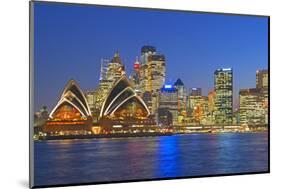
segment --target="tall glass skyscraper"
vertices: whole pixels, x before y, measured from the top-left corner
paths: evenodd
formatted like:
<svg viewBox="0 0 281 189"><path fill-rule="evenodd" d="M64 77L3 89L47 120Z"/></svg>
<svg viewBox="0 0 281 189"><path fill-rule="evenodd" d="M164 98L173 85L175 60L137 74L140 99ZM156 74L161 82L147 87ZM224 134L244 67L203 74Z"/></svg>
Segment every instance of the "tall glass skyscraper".
<svg viewBox="0 0 281 189"><path fill-rule="evenodd" d="M233 72L232 68L224 68L222 69L217 69L214 73L214 77L215 81L214 81L216 97L215 101L216 111L214 112L215 116L215 123L217 124L224 125L228 125L232 124L233 108Z"/></svg>
<svg viewBox="0 0 281 189"><path fill-rule="evenodd" d="M140 78L140 85L142 92L156 92L161 89L165 82L166 67L165 60L165 56L156 52L156 48L152 46L143 46L141 49L141 57Z"/></svg>

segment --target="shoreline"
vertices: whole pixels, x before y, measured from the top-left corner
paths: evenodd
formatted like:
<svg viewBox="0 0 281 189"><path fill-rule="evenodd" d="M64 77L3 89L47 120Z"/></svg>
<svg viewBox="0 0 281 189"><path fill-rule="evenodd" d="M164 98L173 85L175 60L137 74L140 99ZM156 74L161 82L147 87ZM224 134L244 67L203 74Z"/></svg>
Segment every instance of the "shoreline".
<svg viewBox="0 0 281 189"><path fill-rule="evenodd" d="M181 135L200 134L218 134L237 133L264 133L269 131L250 131L248 132L197 132L181 133L183 132L177 133L157 133L159 132L151 133L124 133L106 134L86 135L76 135L56 136L40 136L36 139L34 139L34 141L38 141L55 140L63 140L86 139L94 139L113 138L128 138L147 137L151 137L166 136Z"/></svg>

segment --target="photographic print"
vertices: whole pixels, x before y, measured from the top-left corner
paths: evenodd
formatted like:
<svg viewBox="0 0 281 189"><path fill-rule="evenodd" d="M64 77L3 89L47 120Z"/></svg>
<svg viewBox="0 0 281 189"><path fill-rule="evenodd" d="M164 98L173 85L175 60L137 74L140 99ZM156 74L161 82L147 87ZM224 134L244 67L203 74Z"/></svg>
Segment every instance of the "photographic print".
<svg viewBox="0 0 281 189"><path fill-rule="evenodd" d="M31 1L30 6L30 187L44 187L170 179L260 173L269 173L269 16L229 14L110 6Z"/></svg>

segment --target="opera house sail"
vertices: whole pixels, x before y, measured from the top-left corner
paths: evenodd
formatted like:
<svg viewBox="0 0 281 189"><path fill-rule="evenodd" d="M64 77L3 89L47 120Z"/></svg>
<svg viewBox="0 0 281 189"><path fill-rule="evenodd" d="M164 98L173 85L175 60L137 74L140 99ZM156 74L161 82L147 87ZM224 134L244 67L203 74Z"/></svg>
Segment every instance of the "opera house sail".
<svg viewBox="0 0 281 189"><path fill-rule="evenodd" d="M124 127L128 127L134 125L149 125L153 124L153 120L149 118L150 114L149 110L147 106L140 96L138 96L134 89L131 86L126 76L122 76L120 79L115 82L107 97L102 106L100 114L100 122L102 127L106 130L111 130L115 126Z"/></svg>
<svg viewBox="0 0 281 189"><path fill-rule="evenodd" d="M43 129L46 134L51 135L68 135L87 134L91 134L91 129L92 119L90 109L86 99L82 91L79 86L74 80L70 80L67 84L57 104L53 109L50 114L48 119Z"/></svg>

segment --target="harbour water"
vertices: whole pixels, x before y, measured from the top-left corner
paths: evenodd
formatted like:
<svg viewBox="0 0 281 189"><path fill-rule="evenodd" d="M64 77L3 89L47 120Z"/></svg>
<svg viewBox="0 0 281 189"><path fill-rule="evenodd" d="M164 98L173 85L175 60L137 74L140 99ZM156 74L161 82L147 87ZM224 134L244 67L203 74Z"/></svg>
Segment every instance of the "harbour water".
<svg viewBox="0 0 281 189"><path fill-rule="evenodd" d="M151 137L121 138L87 139L69 140L35 141L34 176L36 186L45 185L70 184L79 183L102 182L129 180L136 180L179 177L188 177L205 175L259 172L263 172L268 170L268 133L231 133L209 134L193 134Z"/></svg>

